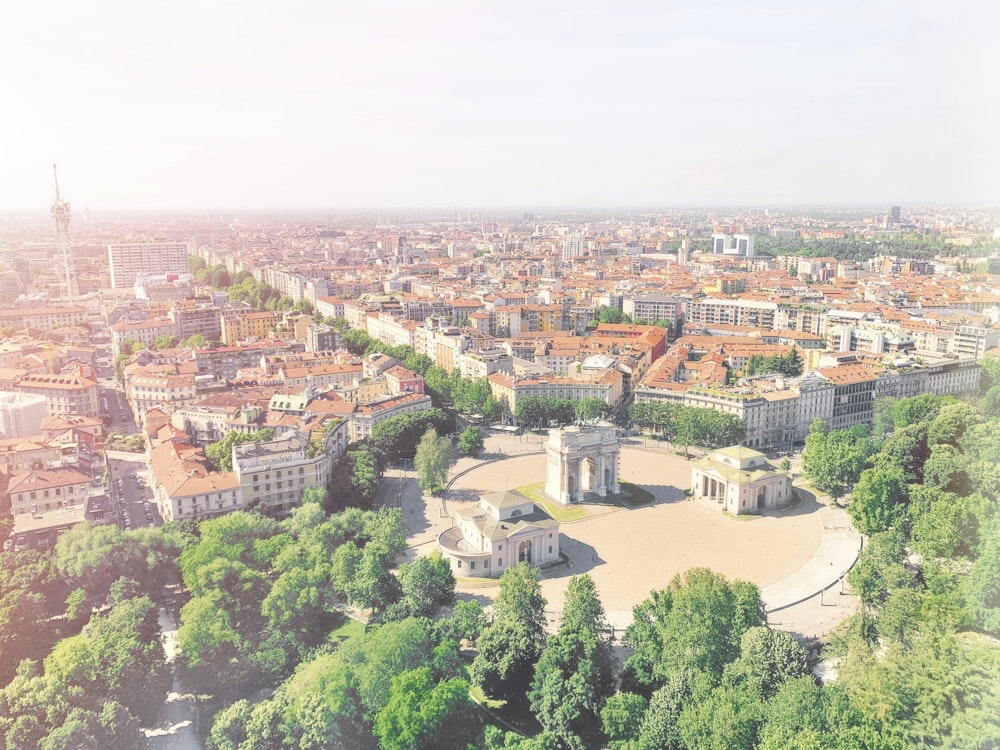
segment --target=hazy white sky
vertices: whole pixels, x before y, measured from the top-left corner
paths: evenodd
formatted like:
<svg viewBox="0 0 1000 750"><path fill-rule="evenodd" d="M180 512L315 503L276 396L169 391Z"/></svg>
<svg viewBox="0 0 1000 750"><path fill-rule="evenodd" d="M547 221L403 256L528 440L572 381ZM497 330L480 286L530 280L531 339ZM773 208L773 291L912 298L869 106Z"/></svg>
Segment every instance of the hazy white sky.
<svg viewBox="0 0 1000 750"><path fill-rule="evenodd" d="M45 209L52 197L51 162L58 162L64 196L81 208L276 208L580 206L957 201L1000 202L1000 52L995 40L1000 4L991 0L750 0L662 0L658 2L373 0L101 2L51 0L8 4L0 30L0 209Z"/></svg>

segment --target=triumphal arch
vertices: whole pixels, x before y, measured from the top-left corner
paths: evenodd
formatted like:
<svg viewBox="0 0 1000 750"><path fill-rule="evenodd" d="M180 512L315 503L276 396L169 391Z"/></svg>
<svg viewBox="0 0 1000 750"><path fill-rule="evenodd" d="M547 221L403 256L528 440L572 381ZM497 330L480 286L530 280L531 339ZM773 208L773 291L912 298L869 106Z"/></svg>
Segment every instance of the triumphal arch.
<svg viewBox="0 0 1000 750"><path fill-rule="evenodd" d="M618 468L620 442L615 426L604 423L598 423L550 430L546 445L547 459L547 478L545 486L545 495L562 504L577 503L586 499L588 495L602 498L619 495Z"/></svg>

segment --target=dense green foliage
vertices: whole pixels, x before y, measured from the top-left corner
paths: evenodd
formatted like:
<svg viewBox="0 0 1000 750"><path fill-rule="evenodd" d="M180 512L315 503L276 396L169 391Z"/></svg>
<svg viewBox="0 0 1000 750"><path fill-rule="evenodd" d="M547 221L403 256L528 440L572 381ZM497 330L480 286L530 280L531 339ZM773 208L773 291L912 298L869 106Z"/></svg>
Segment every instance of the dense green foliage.
<svg viewBox="0 0 1000 750"><path fill-rule="evenodd" d="M447 437L438 435L433 428L429 427L418 442L414 458L414 465L417 475L418 483L423 491L436 494L442 490L447 478L448 469L451 463L451 440Z"/></svg>
<svg viewBox="0 0 1000 750"><path fill-rule="evenodd" d="M472 666L473 679L491 694L516 694L524 691L531 678L532 669L544 645L544 614L545 600L541 595L538 571L524 562L508 568L502 574L493 609L493 619L478 639L478 653Z"/></svg>
<svg viewBox="0 0 1000 750"><path fill-rule="evenodd" d="M457 446L459 453L463 456L476 456L483 450L484 442L482 435L478 427L474 425L470 425L460 434Z"/></svg>
<svg viewBox="0 0 1000 750"><path fill-rule="evenodd" d="M707 408L692 407L673 403L645 401L636 401L629 407L629 418L640 429L656 433L673 442L689 446L693 445L708 448L717 448L741 443L746 433L745 422L734 415Z"/></svg>
<svg viewBox="0 0 1000 750"><path fill-rule="evenodd" d="M765 357L759 354L750 355L742 374L747 377L755 375L776 373L791 377L802 375L803 361L796 347L793 346L788 355L773 355Z"/></svg>
<svg viewBox="0 0 1000 750"><path fill-rule="evenodd" d="M231 430L220 440L205 446L204 451L205 457L216 470L222 472L232 471L233 466L232 459L232 451L234 446L254 442L265 442L274 439L275 434L273 428L265 428L248 433Z"/></svg>

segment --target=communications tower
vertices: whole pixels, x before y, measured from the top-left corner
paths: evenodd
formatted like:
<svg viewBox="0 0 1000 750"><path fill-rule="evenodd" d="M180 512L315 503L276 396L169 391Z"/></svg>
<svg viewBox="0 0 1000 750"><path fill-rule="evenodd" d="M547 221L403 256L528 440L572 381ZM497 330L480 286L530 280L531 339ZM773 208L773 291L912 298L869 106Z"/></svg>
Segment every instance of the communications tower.
<svg viewBox="0 0 1000 750"><path fill-rule="evenodd" d="M50 213L56 222L57 236L57 245L62 261L65 282L65 299L70 302L76 301L79 296L75 273L70 254L70 247L68 229L70 218L70 203L61 199L56 164L53 164L56 194L55 199L50 208Z"/></svg>

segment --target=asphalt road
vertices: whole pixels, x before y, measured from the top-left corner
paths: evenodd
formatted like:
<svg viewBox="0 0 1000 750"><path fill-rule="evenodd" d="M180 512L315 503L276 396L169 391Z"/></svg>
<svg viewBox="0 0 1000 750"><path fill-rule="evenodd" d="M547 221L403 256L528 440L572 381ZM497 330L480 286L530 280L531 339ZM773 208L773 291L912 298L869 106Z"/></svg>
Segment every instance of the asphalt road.
<svg viewBox="0 0 1000 750"><path fill-rule="evenodd" d="M145 470L144 464L132 461L109 459L109 473L110 495L118 514L118 519L121 526L127 529L163 524L152 501L152 493L142 474Z"/></svg>

